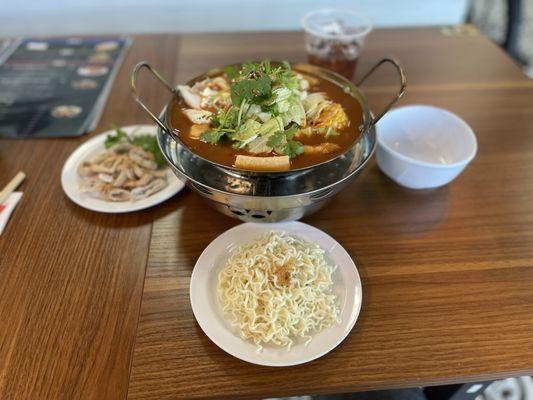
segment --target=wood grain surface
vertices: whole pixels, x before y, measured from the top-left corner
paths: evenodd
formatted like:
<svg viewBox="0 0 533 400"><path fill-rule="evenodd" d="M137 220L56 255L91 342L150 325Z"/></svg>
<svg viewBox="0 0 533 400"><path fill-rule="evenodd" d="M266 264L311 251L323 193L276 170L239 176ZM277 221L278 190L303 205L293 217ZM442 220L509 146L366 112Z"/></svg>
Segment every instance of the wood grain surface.
<svg viewBox="0 0 533 400"><path fill-rule="evenodd" d="M24 194L0 240L0 399L120 399L126 397L132 353L148 253L152 221L165 211L158 209L123 215L105 215L85 210L72 203L63 193L60 183L60 171L69 154L90 135L73 139L0 140L0 185L4 185L20 169L28 175L21 189ZM173 74L179 41L179 37L144 38L138 37L128 54L118 76L97 131L107 130L112 123L127 124L146 121L131 99L128 83L129 73L137 60L145 58L156 64L167 74ZM151 106L159 106L164 91L147 81L140 88Z"/></svg>
<svg viewBox="0 0 533 400"><path fill-rule="evenodd" d="M303 220L335 237L355 259L363 281L363 306L359 320L349 337L333 352L309 364L287 368L273 368L250 365L223 352L207 338L196 323L189 304L189 277L198 256L216 236L238 223L211 210L197 195L189 191L179 195L179 207L154 223L129 391L129 399L250 398L339 392L439 384L497 378L533 372L533 290L533 185L533 119L532 106L533 86L498 48L483 37L443 37L437 29L377 30L370 39L359 68L359 74L383 55L395 55L407 70L408 92L401 104L422 103L444 107L462 116L476 132L479 144L479 155L461 176L448 187L426 191L411 191L397 186L381 174L373 161L357 180L333 200L327 208ZM195 35L182 37L175 82L185 81L209 67L262 55L303 62L302 35L297 34ZM385 104L395 85L391 71L384 71L366 87L371 103L378 108Z"/></svg>
<svg viewBox="0 0 533 400"><path fill-rule="evenodd" d="M437 190L416 192L402 189L383 176L372 162L359 178L323 210L304 220L334 236L354 258L364 283L363 309L355 329L335 351L307 365L281 369L251 366L228 355L211 343L195 322L189 303L188 287L191 271L199 254L215 237L238 222L211 210L196 194L186 190L157 208L127 215L105 215L86 211L71 203L62 192L58 175L68 155L90 135L75 139L0 140L0 186L21 169L29 176L21 188L25 192L0 240L0 399L110 399L255 398L277 395L320 393L446 383L533 373L533 290L533 168L532 85L502 51L483 37L444 37L437 28L375 31L371 36L359 67L359 74L384 55L394 55L405 64L409 85L404 103L425 103L445 107L461 115L475 130L479 144L478 157L453 184ZM107 129L111 123L126 124L149 122L130 99L128 79L132 65L144 58L171 80L181 83L211 67L248 58L304 60L302 33L252 33L248 34L136 36L118 76L97 132ZM374 109L384 106L396 83L390 71L383 70L365 88ZM168 97L164 89L145 75L138 86L147 105L159 111Z"/></svg>

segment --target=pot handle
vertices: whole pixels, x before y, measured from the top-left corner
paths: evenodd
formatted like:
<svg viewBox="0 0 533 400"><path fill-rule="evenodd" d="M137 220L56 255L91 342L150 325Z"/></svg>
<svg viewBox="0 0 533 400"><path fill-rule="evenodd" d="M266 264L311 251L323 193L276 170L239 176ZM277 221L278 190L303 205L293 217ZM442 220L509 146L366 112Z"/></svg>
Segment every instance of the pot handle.
<svg viewBox="0 0 533 400"><path fill-rule="evenodd" d="M368 77L378 68L383 64L388 63L392 64L396 69L398 73L400 80L400 89L396 95L385 107L378 115L373 118L369 125L375 125L405 93L406 85L406 79L405 74L399 62L392 58L383 58L368 71L356 84L358 87L363 84Z"/></svg>
<svg viewBox="0 0 533 400"><path fill-rule="evenodd" d="M137 78L138 72L143 68L147 68L171 93L175 93L175 88L156 70L146 61L140 61L134 68L131 75L131 89L133 97L135 100L141 107L163 131L168 132L168 128L140 99L137 88Z"/></svg>

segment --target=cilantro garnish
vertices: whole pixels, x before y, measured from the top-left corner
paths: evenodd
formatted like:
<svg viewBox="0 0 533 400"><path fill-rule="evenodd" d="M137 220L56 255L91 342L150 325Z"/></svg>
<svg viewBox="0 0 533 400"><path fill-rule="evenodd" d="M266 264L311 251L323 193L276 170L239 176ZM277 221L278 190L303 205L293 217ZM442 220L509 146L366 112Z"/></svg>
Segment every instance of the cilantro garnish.
<svg viewBox="0 0 533 400"><path fill-rule="evenodd" d="M109 148L121 142L126 142L132 144L141 148L145 151L152 153L154 155L154 159L157 164L158 168L164 167L166 163L165 159L159 148L156 137L148 134L138 135L129 135L119 127L114 125L115 134L108 135L104 144L105 148Z"/></svg>
<svg viewBox="0 0 533 400"><path fill-rule="evenodd" d="M154 158L159 168L160 168L166 165L165 159L159 148L156 137L151 135L138 135L131 137L131 144L141 147L144 150L153 154L154 154Z"/></svg>
<svg viewBox="0 0 533 400"><path fill-rule="evenodd" d="M226 76L231 80L232 80L238 77L239 73L239 71L233 66L228 66L223 69L223 70Z"/></svg>
<svg viewBox="0 0 533 400"><path fill-rule="evenodd" d="M275 149L282 147L283 147L286 142L286 137L283 131L277 131L269 137L268 142L267 140L267 145Z"/></svg>
<svg viewBox="0 0 533 400"><path fill-rule="evenodd" d="M303 153L303 144L293 139L299 129L298 122L301 118L296 118L297 111L303 110L301 103L299 89L300 78L293 74L288 62L272 65L269 60L264 60L259 63L248 61L244 63L239 67L231 66L224 68L224 73L230 82L230 92L231 104L210 118L212 129L202 134L201 140L208 143L215 144L225 137L234 142L233 147L239 148L248 145L252 152L270 150L293 157ZM280 121L279 128L271 126L270 122L275 120ZM282 121L294 121L284 129ZM267 114L267 119L260 115L260 113ZM251 119L254 123L254 127L248 123Z"/></svg>
<svg viewBox="0 0 533 400"><path fill-rule="evenodd" d="M226 133L226 132L220 130L214 129L202 133L201 138L202 141L212 144L214 144L218 143L221 139Z"/></svg>
<svg viewBox="0 0 533 400"><path fill-rule="evenodd" d="M284 150L284 153L287 155L291 158L293 158L303 153L304 149L303 145L299 142L294 140L291 140L286 143Z"/></svg>
<svg viewBox="0 0 533 400"><path fill-rule="evenodd" d="M269 97L271 93L271 86L272 82L268 75L262 74L255 79L246 79L235 82L231 85L231 98L233 104L241 104L244 100L251 104L258 104Z"/></svg>
<svg viewBox="0 0 533 400"><path fill-rule="evenodd" d="M298 132L299 128L297 124L292 124L286 129L285 129L284 133L288 140L291 140L295 135Z"/></svg>
<svg viewBox="0 0 533 400"><path fill-rule="evenodd" d="M126 132L124 131L119 127L115 125L113 125L114 131L115 129L115 134L108 135L104 144L107 149L120 142L124 140L128 140L128 136Z"/></svg>
<svg viewBox="0 0 533 400"><path fill-rule="evenodd" d="M303 153L304 149L302 144L298 141L292 140L294 136L298 131L299 127L295 124L291 124L288 128L283 131L278 131L271 135L266 144L274 149L279 153L282 153L289 156L289 157L293 158Z"/></svg>

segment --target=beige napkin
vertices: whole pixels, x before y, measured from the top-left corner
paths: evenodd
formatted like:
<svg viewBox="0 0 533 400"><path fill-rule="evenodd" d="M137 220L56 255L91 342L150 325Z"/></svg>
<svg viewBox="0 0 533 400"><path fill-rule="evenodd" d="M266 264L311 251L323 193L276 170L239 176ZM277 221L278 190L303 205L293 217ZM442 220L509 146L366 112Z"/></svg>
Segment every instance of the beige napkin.
<svg viewBox="0 0 533 400"><path fill-rule="evenodd" d="M21 192L14 192L5 200L4 204L5 208L0 212L0 235L1 235L8 221L11 214L21 198L23 193Z"/></svg>

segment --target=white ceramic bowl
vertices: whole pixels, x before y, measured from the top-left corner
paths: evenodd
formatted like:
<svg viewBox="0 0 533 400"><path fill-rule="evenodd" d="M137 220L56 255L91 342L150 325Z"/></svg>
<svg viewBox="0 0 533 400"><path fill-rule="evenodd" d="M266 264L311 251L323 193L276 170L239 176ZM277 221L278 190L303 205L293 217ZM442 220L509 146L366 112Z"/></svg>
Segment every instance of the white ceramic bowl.
<svg viewBox="0 0 533 400"><path fill-rule="evenodd" d="M454 114L446 110L435 107L423 105L411 105L394 109L385 115L378 123L378 142L376 155L378 164L383 173L402 186L414 189L434 188L445 185L457 177L474 157L477 150L477 143L474 133L467 123Z"/></svg>

